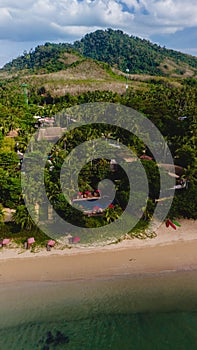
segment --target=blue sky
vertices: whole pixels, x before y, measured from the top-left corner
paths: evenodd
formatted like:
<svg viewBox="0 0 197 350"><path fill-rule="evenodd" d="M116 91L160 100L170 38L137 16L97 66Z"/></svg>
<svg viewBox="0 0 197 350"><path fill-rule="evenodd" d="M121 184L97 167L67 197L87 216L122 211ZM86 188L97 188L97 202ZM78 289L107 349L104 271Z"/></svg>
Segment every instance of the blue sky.
<svg viewBox="0 0 197 350"><path fill-rule="evenodd" d="M150 40L168 48L172 48L180 51L189 53L197 56L197 0L189 0L185 1L181 0L27 0L20 2L17 0L0 0L0 66L23 53L24 49L28 51L38 45L47 42L72 42L79 39L89 32L107 28L120 29L129 34Z"/></svg>

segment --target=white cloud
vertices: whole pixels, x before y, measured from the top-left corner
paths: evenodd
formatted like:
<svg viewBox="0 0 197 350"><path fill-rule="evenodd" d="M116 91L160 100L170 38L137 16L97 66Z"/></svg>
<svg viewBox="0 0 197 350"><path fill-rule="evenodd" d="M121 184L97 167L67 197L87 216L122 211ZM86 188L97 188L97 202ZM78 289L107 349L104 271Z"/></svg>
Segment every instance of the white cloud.
<svg viewBox="0 0 197 350"><path fill-rule="evenodd" d="M137 22L149 26L153 27L149 31L149 35L155 32L160 33L173 33L178 30L188 27L197 25L197 4L196 0L188 0L186 3L181 0L145 0L137 2L135 9L136 9L135 16ZM129 2L131 0L124 0Z"/></svg>
<svg viewBox="0 0 197 350"><path fill-rule="evenodd" d="M32 38L33 40L38 37L40 31L40 39L47 40L51 40L63 35L66 39L66 29L69 33L69 27L98 27L123 26L131 20L132 20L133 15L128 12L122 11L122 5L113 0L98 0L92 1L84 0L79 2L76 0L42 0L28 1L23 6L19 6L17 1L12 0L8 2L7 7L5 7L6 1L0 1L0 13L3 13L0 17L0 39L11 39L17 41L28 41ZM76 31L75 37L79 37Z"/></svg>
<svg viewBox="0 0 197 350"><path fill-rule="evenodd" d="M0 25L5 26L9 23L11 24L12 18L12 17L8 9L6 8L1 8L0 15Z"/></svg>
<svg viewBox="0 0 197 350"><path fill-rule="evenodd" d="M13 0L0 0L0 40L2 41L34 43L38 42L55 41L72 41L80 38L87 33L97 29L114 28L118 28L128 33L150 39L152 35L172 34L184 29L197 26L197 0L187 0L187 2L180 0L27 0L23 1Z"/></svg>
<svg viewBox="0 0 197 350"><path fill-rule="evenodd" d="M151 1L150 3L150 7L151 13L154 13L155 17L156 18L164 24L168 25L169 24L174 24L190 26L192 24L190 23L197 24L197 4L195 0L190 0L186 2L184 2L180 0L161 0L159 1Z"/></svg>
<svg viewBox="0 0 197 350"><path fill-rule="evenodd" d="M197 4L196 0L188 0L186 3L181 0L83 0L79 1L75 0L27 0L21 3L16 0L0 0L0 39L8 39L18 41L26 41L38 39L40 34L40 40L53 40L58 37L66 39L67 33L72 32L74 37L79 37L78 33L73 33L72 27L79 28L84 27L84 30L79 30L79 32L85 32L85 28L99 28L114 27L119 28L131 33L135 32L136 35L142 35L144 32L147 37L154 33L173 33L186 27L197 25Z"/></svg>

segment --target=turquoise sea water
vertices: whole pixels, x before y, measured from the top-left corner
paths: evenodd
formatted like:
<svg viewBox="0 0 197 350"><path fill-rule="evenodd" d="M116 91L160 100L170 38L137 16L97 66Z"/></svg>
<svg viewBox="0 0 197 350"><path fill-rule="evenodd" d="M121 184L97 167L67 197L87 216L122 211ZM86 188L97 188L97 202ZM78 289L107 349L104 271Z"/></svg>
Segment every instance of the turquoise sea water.
<svg viewBox="0 0 197 350"><path fill-rule="evenodd" d="M34 350L38 349L47 350L55 349L82 350L105 350L109 349L118 350L131 349L135 350L192 349L197 349L197 271L187 271L183 272L165 273L159 275L119 276L110 279L106 279L54 282L28 282L2 284L0 291L0 350Z"/></svg>

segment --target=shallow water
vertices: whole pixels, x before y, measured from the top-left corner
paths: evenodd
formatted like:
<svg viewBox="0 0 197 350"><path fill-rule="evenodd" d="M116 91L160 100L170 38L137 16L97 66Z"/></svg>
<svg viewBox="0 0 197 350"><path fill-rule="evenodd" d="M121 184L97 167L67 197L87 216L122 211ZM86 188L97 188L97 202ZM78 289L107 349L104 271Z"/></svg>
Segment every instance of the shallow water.
<svg viewBox="0 0 197 350"><path fill-rule="evenodd" d="M111 349L115 350L130 349L138 350L157 349L197 349L197 271L189 272L164 273L159 275L121 276L111 279L84 280L71 282L67 281L55 283L51 282L36 282L1 285L0 296L0 304L1 308L0 317L0 350L70 349L81 350L95 349L102 350Z"/></svg>

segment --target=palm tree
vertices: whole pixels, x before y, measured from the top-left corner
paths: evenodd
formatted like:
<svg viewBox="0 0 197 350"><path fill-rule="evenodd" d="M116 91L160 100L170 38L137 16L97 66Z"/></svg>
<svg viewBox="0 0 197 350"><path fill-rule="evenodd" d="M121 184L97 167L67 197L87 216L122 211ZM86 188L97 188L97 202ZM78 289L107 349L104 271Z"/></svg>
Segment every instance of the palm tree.
<svg viewBox="0 0 197 350"><path fill-rule="evenodd" d="M29 214L25 205L19 205L17 208L15 214L14 212L12 217L16 224L19 224L23 230L24 229L31 230L33 228L34 224L33 220L32 219Z"/></svg>
<svg viewBox="0 0 197 350"><path fill-rule="evenodd" d="M122 212L122 210L119 206L115 206L115 207L110 206L105 210L105 214L104 219L106 220L108 224L118 219L120 216Z"/></svg>

